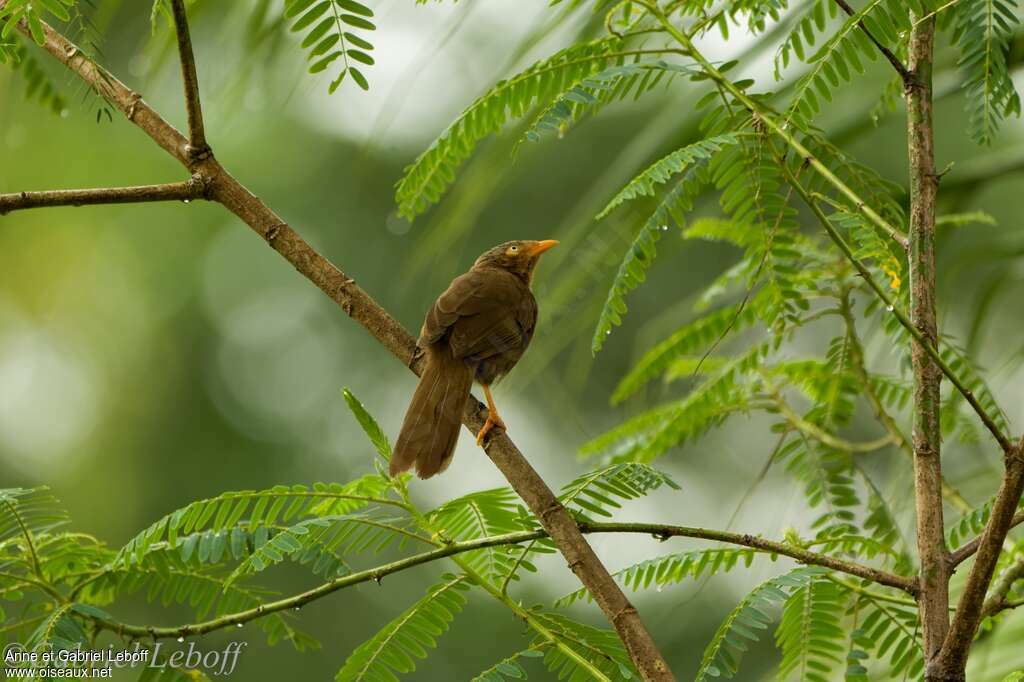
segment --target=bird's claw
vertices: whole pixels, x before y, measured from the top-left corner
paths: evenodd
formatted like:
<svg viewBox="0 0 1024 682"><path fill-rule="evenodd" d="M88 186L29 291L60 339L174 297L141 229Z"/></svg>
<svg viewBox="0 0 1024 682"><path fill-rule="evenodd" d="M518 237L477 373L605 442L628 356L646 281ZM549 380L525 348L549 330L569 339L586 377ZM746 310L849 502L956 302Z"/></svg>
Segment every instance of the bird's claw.
<svg viewBox="0 0 1024 682"><path fill-rule="evenodd" d="M503 431L507 431L507 428L504 422L495 414L489 414L483 426L478 433L476 440L477 445L480 446L488 434L493 428L497 428Z"/></svg>

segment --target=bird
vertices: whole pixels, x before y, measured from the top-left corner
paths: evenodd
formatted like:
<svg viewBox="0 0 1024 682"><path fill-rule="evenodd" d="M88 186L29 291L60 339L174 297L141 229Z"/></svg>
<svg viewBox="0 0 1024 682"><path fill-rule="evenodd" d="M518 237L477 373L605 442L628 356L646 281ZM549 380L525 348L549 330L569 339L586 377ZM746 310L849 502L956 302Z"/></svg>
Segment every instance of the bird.
<svg viewBox="0 0 1024 682"><path fill-rule="evenodd" d="M450 463L458 439L462 416L474 380L481 384L487 402L488 416L476 439L479 446L493 429L507 429L497 411L490 388L516 365L532 339L537 317L537 304L530 287L534 270L541 254L558 244L557 239L508 241L484 252L467 272L455 278L427 312L417 344L425 356L425 364L404 419L390 460L389 471L392 477L413 468L421 479L427 479L445 470Z"/></svg>

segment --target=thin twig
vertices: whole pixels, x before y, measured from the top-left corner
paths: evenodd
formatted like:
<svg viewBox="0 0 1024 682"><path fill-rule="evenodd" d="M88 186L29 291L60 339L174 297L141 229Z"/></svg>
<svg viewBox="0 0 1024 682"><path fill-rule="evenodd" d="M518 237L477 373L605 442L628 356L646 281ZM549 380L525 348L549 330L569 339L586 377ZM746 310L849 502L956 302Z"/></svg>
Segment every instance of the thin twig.
<svg viewBox="0 0 1024 682"><path fill-rule="evenodd" d="M859 27L873 44L875 45L900 76L905 86L911 85L915 80L914 75L896 56L892 51L887 48L880 42L876 38L864 23L860 19L857 23ZM837 5L848 15L852 17L856 14L855 10L844 0L834 0Z"/></svg>
<svg viewBox="0 0 1024 682"><path fill-rule="evenodd" d="M182 182L126 187L39 191L0 194L0 215L20 210L64 206L76 206L177 201L187 202L205 198L206 189L205 184L198 177Z"/></svg>
<svg viewBox="0 0 1024 682"><path fill-rule="evenodd" d="M370 581L380 582L384 577L417 566L464 553L494 547L512 545L549 537L543 530L524 531L454 543L373 568L342 576L302 593L202 622L172 627L155 627L125 624L115 620L88 616L103 628L129 636L159 639L195 636L246 623L271 613L298 608L341 589ZM632 533L648 535L664 540L673 537L685 537L708 540L748 547L762 552L790 557L803 564L819 566L901 590L911 595L916 593L916 579L902 576L754 535L664 524L617 522L582 522L579 527L583 533Z"/></svg>
<svg viewBox="0 0 1024 682"><path fill-rule="evenodd" d="M171 0L180 61L188 121L189 137L189 155L196 161L209 154L209 148L206 140L195 59L193 51L184 0Z"/></svg>
<svg viewBox="0 0 1024 682"><path fill-rule="evenodd" d="M776 393L772 397L773 404L791 426L813 439L828 447L838 450L851 453L869 453L895 443L894 437L890 434L872 441L856 442L843 439L828 432L817 425L804 419L792 409L782 396Z"/></svg>

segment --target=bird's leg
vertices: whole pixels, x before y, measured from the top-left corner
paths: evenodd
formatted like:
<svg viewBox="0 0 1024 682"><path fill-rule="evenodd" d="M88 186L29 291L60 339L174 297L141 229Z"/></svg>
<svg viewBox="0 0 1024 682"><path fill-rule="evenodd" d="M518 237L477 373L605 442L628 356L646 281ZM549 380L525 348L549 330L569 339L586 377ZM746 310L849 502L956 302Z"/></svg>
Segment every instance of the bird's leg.
<svg viewBox="0 0 1024 682"><path fill-rule="evenodd" d="M499 415L490 391L489 385L483 383L483 388L488 408L488 416L476 439L477 445L480 445L492 428L497 427L502 430L506 430L506 426Z"/></svg>

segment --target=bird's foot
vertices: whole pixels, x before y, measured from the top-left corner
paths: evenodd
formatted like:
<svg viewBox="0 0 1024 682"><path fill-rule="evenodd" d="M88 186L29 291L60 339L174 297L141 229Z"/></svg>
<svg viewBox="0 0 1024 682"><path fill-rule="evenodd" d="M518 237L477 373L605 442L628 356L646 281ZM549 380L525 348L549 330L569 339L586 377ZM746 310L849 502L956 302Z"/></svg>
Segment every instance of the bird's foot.
<svg viewBox="0 0 1024 682"><path fill-rule="evenodd" d="M493 428L497 428L503 431L507 431L507 427L496 412L490 412L483 426L478 433L476 440L477 445L480 446L488 434Z"/></svg>

